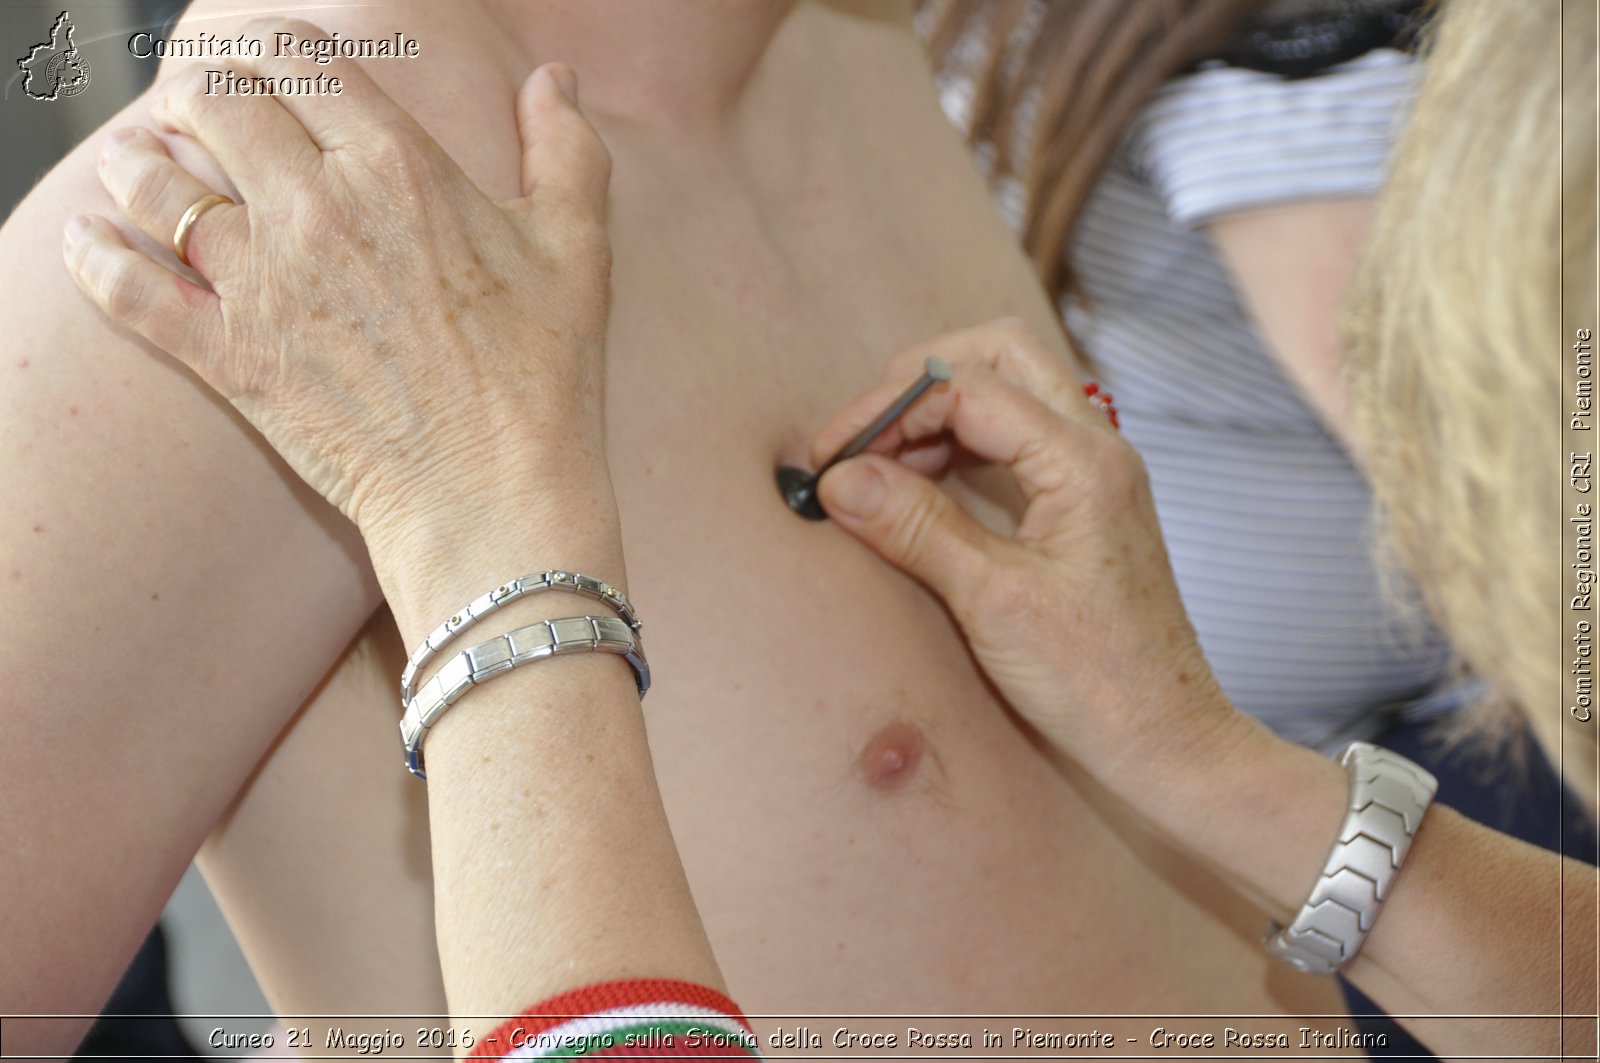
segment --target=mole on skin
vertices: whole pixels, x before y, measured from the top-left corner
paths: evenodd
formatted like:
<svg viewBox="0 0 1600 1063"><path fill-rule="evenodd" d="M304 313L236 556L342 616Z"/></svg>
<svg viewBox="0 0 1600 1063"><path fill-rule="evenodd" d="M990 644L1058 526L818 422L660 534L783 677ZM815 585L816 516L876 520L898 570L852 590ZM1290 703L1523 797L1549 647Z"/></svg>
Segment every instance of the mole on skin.
<svg viewBox="0 0 1600 1063"><path fill-rule="evenodd" d="M869 787L886 792L898 790L910 782L915 775L923 753L923 737L918 729L907 723L896 721L881 728L869 739L858 758L858 766Z"/></svg>

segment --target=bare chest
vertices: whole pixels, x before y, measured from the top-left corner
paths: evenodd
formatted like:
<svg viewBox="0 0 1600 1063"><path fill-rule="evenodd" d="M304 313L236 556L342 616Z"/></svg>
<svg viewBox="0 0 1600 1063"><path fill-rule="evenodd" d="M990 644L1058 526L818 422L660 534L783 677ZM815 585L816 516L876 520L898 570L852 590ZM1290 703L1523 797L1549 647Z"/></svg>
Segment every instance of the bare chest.
<svg viewBox="0 0 1600 1063"><path fill-rule="evenodd" d="M830 523L803 522L783 505L773 479L778 463L805 464L809 437L835 411L878 378L892 354L943 331L1005 314L1025 313L1043 330L1055 327L1027 269L977 184L956 183L965 196L917 186L909 164L901 186L879 173L855 181L804 181L786 203L735 196L680 197L670 188L653 197L619 168L613 220L615 271L609 348L608 447L623 520L631 591L647 620L645 642L658 681L645 706L661 785L695 889L731 975L757 969L759 951L739 935L747 920L797 947L822 924L853 934L856 919L823 914L835 902L886 910L864 898L914 882L927 911L901 910L906 919L936 919L952 898L927 887L929 876L965 892L975 851L1071 835L1070 806L1039 800L1063 786L992 696L939 602ZM769 885L794 902L793 919L773 920L761 899ZM1032 811L995 828L1019 804Z"/></svg>

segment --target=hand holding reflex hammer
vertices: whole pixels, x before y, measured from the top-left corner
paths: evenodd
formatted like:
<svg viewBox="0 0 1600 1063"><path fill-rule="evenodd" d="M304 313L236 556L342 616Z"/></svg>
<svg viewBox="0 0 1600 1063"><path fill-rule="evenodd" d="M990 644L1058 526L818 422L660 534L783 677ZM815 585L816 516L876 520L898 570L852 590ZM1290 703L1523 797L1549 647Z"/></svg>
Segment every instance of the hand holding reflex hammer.
<svg viewBox="0 0 1600 1063"><path fill-rule="evenodd" d="M1161 536L1142 461L1115 429L1106 405L1086 400L1083 382L1019 322L1004 320L941 337L892 360L881 385L860 396L818 433L811 454L819 465L910 382L930 356L950 364L950 382L927 392L860 455L825 472L819 484L820 499L834 521L940 596L958 622L981 666L1011 704L1059 750L1100 763L1143 762L1189 749L1209 731L1243 720L1220 693L1183 608ZM984 528L935 483L958 451L1007 468L1028 505L1014 536L1005 539Z"/></svg>

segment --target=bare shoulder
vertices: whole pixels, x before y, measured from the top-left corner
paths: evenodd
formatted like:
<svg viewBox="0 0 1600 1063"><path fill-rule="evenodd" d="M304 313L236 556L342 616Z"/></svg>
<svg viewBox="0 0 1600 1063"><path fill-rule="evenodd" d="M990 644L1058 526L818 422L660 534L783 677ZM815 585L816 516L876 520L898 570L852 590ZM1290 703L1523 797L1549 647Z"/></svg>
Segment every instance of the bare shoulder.
<svg viewBox="0 0 1600 1063"><path fill-rule="evenodd" d="M523 79L534 65L481 3L470 0L445 4L406 0L360 5L266 5L248 0L198 0L165 38L162 77L191 65L227 71L230 59L220 42L236 40L255 19L279 17L310 22L353 49L362 65L389 94L419 121L486 194L500 199L517 193L519 144L515 125L514 98ZM298 47L299 43L267 35L261 45L266 49ZM309 77L321 69L303 47L300 52Z"/></svg>
<svg viewBox="0 0 1600 1063"><path fill-rule="evenodd" d="M305 697L379 601L354 530L307 491L228 407L173 360L109 321L78 291L61 262L61 228L76 213L119 217L96 172L104 134L97 130L46 175L0 228L0 308L10 351L0 365L0 448L8 454L0 542L8 602L30 621L0 647L0 671L16 679L0 701L0 801L40 838L74 838L73 846L32 845L0 865L0 887L30 919L6 928L17 955L52 955L53 962L0 972L0 995L19 1011L91 1013L104 999L195 849ZM420 42L417 57L366 64L383 87L422 122L488 195L514 194L519 150L513 103L521 61L471 4L394 4L293 10L346 38L404 33ZM264 9L258 4L201 0L171 32L171 38L238 32ZM160 83L112 117L106 128L150 123L150 102ZM202 179L225 191L221 175L192 143L173 151ZM94 647L65 672L36 665L80 644ZM71 1050L71 1029L20 1051ZM165 74L184 64L226 62L195 55L163 63Z"/></svg>

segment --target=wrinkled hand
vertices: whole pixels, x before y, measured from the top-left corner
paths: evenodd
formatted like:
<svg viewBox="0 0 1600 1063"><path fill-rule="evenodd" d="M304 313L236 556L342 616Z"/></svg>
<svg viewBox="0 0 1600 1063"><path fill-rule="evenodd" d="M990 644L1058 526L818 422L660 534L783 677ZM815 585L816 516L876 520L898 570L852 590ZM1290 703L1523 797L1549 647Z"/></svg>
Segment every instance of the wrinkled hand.
<svg viewBox="0 0 1600 1063"><path fill-rule="evenodd" d="M940 596L958 622L976 658L1010 704L1058 750L1072 757L1097 761L1147 756L1159 748L1183 745L1236 716L1216 685L1180 600L1141 460L1098 409L1085 400L1080 381L1021 324L1007 320L951 334L895 358L880 384L839 413L812 441L813 462L825 460L918 376L927 355L940 355L953 366L952 380L926 394L862 456L836 466L820 480L819 497L833 520ZM934 481L963 453L1008 468L1028 505L1014 536L1004 539L983 527Z"/></svg>
<svg viewBox="0 0 1600 1063"><path fill-rule="evenodd" d="M610 259L602 218L609 174L609 155L575 104L576 80L566 67L546 66L530 75L516 102L523 149L522 196L498 205L480 193L440 147L351 60L336 60L322 70L343 80L342 95L206 95L203 72L180 75L158 90L157 121L207 148L239 190L243 203L210 208L193 226L186 248L199 284L167 254L158 261L128 246L107 220L89 216L69 222L65 256L74 278L108 315L179 358L237 408L304 479L356 523L368 539L431 508L463 513L508 477L517 491L610 495L603 445L603 344ZM181 215L211 189L176 164L149 130L130 129L111 135L100 165L103 183L134 225L168 248ZM240 75L304 75L304 62L268 57L236 61ZM252 35L327 36L309 23L270 19L251 23Z"/></svg>

